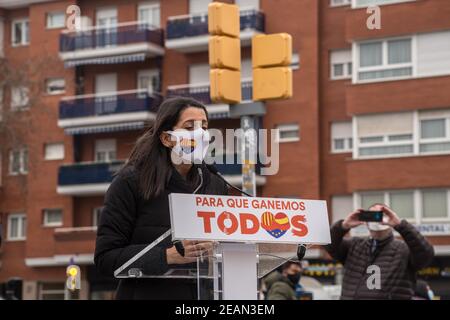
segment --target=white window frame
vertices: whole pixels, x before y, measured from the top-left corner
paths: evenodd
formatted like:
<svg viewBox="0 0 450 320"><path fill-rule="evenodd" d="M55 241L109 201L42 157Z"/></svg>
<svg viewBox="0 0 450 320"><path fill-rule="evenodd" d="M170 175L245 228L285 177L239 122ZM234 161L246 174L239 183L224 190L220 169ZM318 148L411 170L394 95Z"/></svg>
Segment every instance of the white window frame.
<svg viewBox="0 0 450 320"><path fill-rule="evenodd" d="M143 9L153 9L158 8L160 12L159 23L159 25L153 25L149 27L161 28L161 5L159 1L151 1L149 2L144 2L139 4L137 10L137 19L139 22L140 23L146 23L146 22L139 20L140 15L140 11Z"/></svg>
<svg viewBox="0 0 450 320"><path fill-rule="evenodd" d="M94 227L98 227L99 220L98 219L97 212L99 211L98 215L100 214L103 209L103 206L99 206L101 207L95 207L92 212L92 226Z"/></svg>
<svg viewBox="0 0 450 320"><path fill-rule="evenodd" d="M379 135L375 135L360 137L359 136L353 141L358 140L358 149L357 151L358 155L358 159L369 159L382 158L397 157L414 156L414 135L415 134L411 133L411 140L406 140L390 141L389 136L403 135L402 134L382 135L384 136ZM412 145L412 153L385 154L387 155L360 155L360 148L382 147L399 146L404 146L406 145ZM376 137L381 137L384 139L379 142L361 142L361 138L373 138Z"/></svg>
<svg viewBox="0 0 450 320"><path fill-rule="evenodd" d="M22 241L26 240L26 218L27 218L25 213L12 213L14 214L9 214L7 220L7 241ZM11 220L14 218L19 218L20 222L18 225L18 234L20 234L20 236L16 237L11 237ZM25 228L25 233L24 231Z"/></svg>
<svg viewBox="0 0 450 320"><path fill-rule="evenodd" d="M52 78L47 78L45 81L45 85L46 93L49 95L55 95L64 94L65 92L66 83L65 82L65 78L63 77L50 77ZM52 91L49 90L49 82L55 80L62 80L64 83L64 89L60 90Z"/></svg>
<svg viewBox="0 0 450 320"><path fill-rule="evenodd" d="M43 210L43 226L46 227L59 227L63 226L63 210L58 208L49 208ZM51 211L60 211L61 215L61 222L49 222L48 220L48 216L47 214Z"/></svg>
<svg viewBox="0 0 450 320"><path fill-rule="evenodd" d="M384 201L383 201L386 205L390 206L390 193L401 192L412 192L413 194L414 218L405 219L409 222L414 224L431 223L436 223L440 222L445 223L450 222L450 188L438 188L416 189L405 189L397 190L393 189L362 192L356 192L353 194L354 198L354 202L355 208L361 208L361 195L366 194L376 194L383 193L384 197ZM431 218L425 218L423 215L423 191L429 191L432 190L445 190L447 194L447 217Z"/></svg>
<svg viewBox="0 0 450 320"><path fill-rule="evenodd" d="M371 83L393 81L416 78L417 76L417 36L411 34L410 36L394 37L367 41L353 42L352 47L353 62L352 72L353 70L352 81L353 84L366 83ZM388 41L407 40L411 40L411 62L407 63L388 64ZM381 42L382 46L382 64L377 66L364 67L360 67L360 45L364 44L379 43ZM412 70L411 75L394 77L389 77L372 79L360 80L359 75L360 72L382 71L404 68L406 68L411 66Z"/></svg>
<svg viewBox="0 0 450 320"><path fill-rule="evenodd" d="M137 74L137 89L138 89L140 93L139 94L140 97L145 97L144 91L149 88L141 88L140 85L140 78L143 77L147 76L151 78L154 76L158 77L159 79L159 71L156 69L142 69L144 70L139 70ZM153 87L151 87L147 92L150 94L156 93L157 92L153 91ZM159 87L161 87L161 83L158 83ZM160 82L160 78L158 81ZM142 89L142 93L141 91Z"/></svg>
<svg viewBox="0 0 450 320"><path fill-rule="evenodd" d="M65 23L66 19L65 16L65 12L63 11L50 11L52 12L47 12L46 17L46 29L58 29L63 28L65 27ZM51 21L50 18L53 15L58 15L56 14L61 14L65 17L64 18L63 22L64 21L62 25L52 26L48 23Z"/></svg>
<svg viewBox="0 0 450 320"><path fill-rule="evenodd" d="M420 152L420 145L426 143L450 143L450 117L445 117L446 121L446 138L433 138L423 139L420 137L421 129L421 120L428 120L443 119L443 116L423 116L419 113L424 110L415 110L413 113L413 130L412 134L413 138L413 153L403 154L393 154L370 156L361 156L359 152L361 145L364 147L376 147L409 144L409 141L391 141L383 142L388 139L386 136L382 142L372 143L360 143L360 137L358 135L358 124L357 117L352 117L353 137L353 159L382 159L406 157L419 156L426 156L450 154L450 151L442 151L438 152L434 151L428 152ZM373 136L379 136L378 134Z"/></svg>
<svg viewBox="0 0 450 320"><path fill-rule="evenodd" d="M25 168L25 153L27 153L27 157L29 157L28 150L27 148L19 148L21 149L16 149L10 150L9 157L9 175L14 175L12 176L19 175L24 175L28 174L28 168ZM15 152L19 152L19 163L20 167L18 172L13 171L13 153ZM26 162L29 164L29 161Z"/></svg>
<svg viewBox="0 0 450 320"><path fill-rule="evenodd" d="M441 190L446 191L447 199L447 217L427 218L423 217L423 212L421 216L421 221L424 222L450 222L450 189L444 188L431 188L424 190L426 189L421 190L420 195L420 210L423 211L423 191L436 191Z"/></svg>
<svg viewBox="0 0 450 320"><path fill-rule="evenodd" d="M117 140L115 139L99 139L94 141L94 156L95 162L109 162L116 161L117 159ZM114 144L114 149L108 149L106 153L105 153L106 157L106 159L104 160L99 160L97 157L98 151L98 143L102 143L102 142L106 143L109 142ZM115 154L115 158L113 160L110 156L110 153L112 150ZM104 149L102 152L106 152L105 151Z"/></svg>
<svg viewBox="0 0 450 320"><path fill-rule="evenodd" d="M331 153L335 154L346 153L352 153L353 148L350 145L354 146L352 145L354 144L353 140L355 140L351 137L345 137L347 138L342 137L338 137L336 138L332 138L331 141ZM344 148L342 149L336 149L335 146L335 140L344 140ZM352 143L349 142L352 141Z"/></svg>
<svg viewBox="0 0 450 320"><path fill-rule="evenodd" d="M16 111L21 111L29 109L29 88L26 86L12 86L10 90L10 95L11 93L10 100L10 106L11 110ZM16 89L19 92L20 96L20 104L19 101L14 101L14 92Z"/></svg>
<svg viewBox="0 0 450 320"><path fill-rule="evenodd" d="M378 6L393 5L407 2L413 2L418 0L394 0L391 2L383 3L379 3L375 5ZM357 4L357 0L351 0L351 8L353 9L366 8L369 6L365 5L359 5Z"/></svg>
<svg viewBox="0 0 450 320"><path fill-rule="evenodd" d="M300 141L300 125L291 123L292 124L280 124L276 126L277 132L276 138L276 142L281 143L295 142ZM298 137L281 138L281 132L284 131L294 131L294 130L298 132Z"/></svg>
<svg viewBox="0 0 450 320"><path fill-rule="evenodd" d="M24 46L29 45L30 41L30 23L28 18L23 18L19 19L15 19L11 21L11 46L14 47ZM16 23L20 23L23 25L22 30L22 35L21 33L22 41L19 43L15 43L14 38L15 40L15 27L14 27ZM28 21L28 30L25 30L24 26L25 26ZM26 38L29 41L25 41ZM25 34L28 32L28 35Z"/></svg>
<svg viewBox="0 0 450 320"><path fill-rule="evenodd" d="M63 142L57 142L53 143L46 143L44 146L44 159L47 161L59 160L63 160L65 155L65 146ZM62 156L56 157L48 157L47 154L47 147L52 146L56 146L54 145L61 146L62 146Z"/></svg>
<svg viewBox="0 0 450 320"><path fill-rule="evenodd" d="M351 0L341 0L344 2L340 3L336 3L336 0L330 0L330 7L340 7L347 6L351 5Z"/></svg>
<svg viewBox="0 0 450 320"><path fill-rule="evenodd" d="M421 155L430 155L449 154L450 150L448 151L441 151L421 152L420 149L420 145L424 144L445 143L450 143L450 117L425 117L419 119L418 135L419 141L418 140L419 146L419 151ZM422 121L425 120L445 120L445 124L446 136L441 138L422 138L421 135L421 131Z"/></svg>

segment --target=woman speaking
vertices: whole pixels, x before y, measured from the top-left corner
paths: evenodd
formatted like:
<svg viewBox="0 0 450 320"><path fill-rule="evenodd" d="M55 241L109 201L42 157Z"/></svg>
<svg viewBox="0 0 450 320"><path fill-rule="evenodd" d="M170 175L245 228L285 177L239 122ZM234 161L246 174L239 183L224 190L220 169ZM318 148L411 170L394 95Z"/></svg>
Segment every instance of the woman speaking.
<svg viewBox="0 0 450 320"><path fill-rule="evenodd" d="M228 191L226 184L217 176L209 171L202 161L209 143L208 126L208 115L205 107L197 101L189 98L171 98L161 104L154 123L150 129L139 138L127 162L114 179L106 194L98 228L95 253L95 264L101 274L113 276L114 271L163 234L170 228L170 219L168 197L169 193L194 193L217 195L226 195ZM197 299L195 280L184 279L136 278L120 280L116 295L116 299ZM164 246L156 246L138 261L145 274L164 274L171 266L188 264L196 261L198 256L204 255L211 246L208 242L182 241L182 246L173 246L171 242Z"/></svg>

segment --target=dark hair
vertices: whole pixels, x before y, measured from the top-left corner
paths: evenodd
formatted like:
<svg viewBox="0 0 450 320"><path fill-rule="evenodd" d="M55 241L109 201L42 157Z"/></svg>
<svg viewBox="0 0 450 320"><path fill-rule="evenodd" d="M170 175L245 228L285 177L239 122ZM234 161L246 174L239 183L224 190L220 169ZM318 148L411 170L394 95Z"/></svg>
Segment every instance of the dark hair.
<svg viewBox="0 0 450 320"><path fill-rule="evenodd" d="M299 261L295 261L290 260L286 261L281 267L281 270L284 271L290 268L292 264L293 265L297 265L301 267L301 265Z"/></svg>
<svg viewBox="0 0 450 320"><path fill-rule="evenodd" d="M182 112L189 107L194 107L203 109L208 118L207 110L203 104L192 98L175 97L167 99L160 105L154 122L150 127L137 141L126 164L124 166L121 171L131 166L135 168L140 189L143 196L147 200L161 195L165 189L172 175L173 166L170 161L170 150L163 145L160 139L161 132L172 130L178 121Z"/></svg>

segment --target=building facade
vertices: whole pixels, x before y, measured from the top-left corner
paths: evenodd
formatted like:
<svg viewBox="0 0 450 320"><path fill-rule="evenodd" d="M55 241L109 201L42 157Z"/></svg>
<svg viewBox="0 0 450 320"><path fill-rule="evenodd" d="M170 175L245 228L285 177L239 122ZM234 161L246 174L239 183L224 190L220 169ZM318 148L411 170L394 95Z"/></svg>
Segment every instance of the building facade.
<svg viewBox="0 0 450 320"><path fill-rule="evenodd" d="M0 251L0 283L16 276L23 279L22 298L27 299L64 298L65 266L72 262L81 266L82 288L77 299L102 299L111 297L115 282L96 273L93 266L96 226L106 191L114 173L126 159L136 139L152 121L162 99L172 96L191 96L206 104L211 117L210 127L223 129L240 127L239 119L230 119L230 105L212 103L209 97L207 6L210 0L186 0L0 1L0 55L1 59L0 92L2 116L0 124L0 207L3 241ZM327 200L331 222L342 218L355 208L366 207L375 202L384 202L418 227L436 247L436 263L424 273L442 297L450 290L448 257L450 252L450 92L450 2L446 0L235 0L241 9L242 81L243 100L251 101L251 39L254 34L286 32L293 36L293 62L294 97L289 100L266 102L267 112L260 122L263 129L279 128L280 166L278 174L271 176L257 175L258 196L293 197ZM379 5L381 21L380 30L367 27L368 5ZM70 5L79 6L82 32L68 30L72 14L65 15ZM239 185L241 165L222 165L218 168L234 184ZM327 258L319 247L309 250L309 259Z"/></svg>

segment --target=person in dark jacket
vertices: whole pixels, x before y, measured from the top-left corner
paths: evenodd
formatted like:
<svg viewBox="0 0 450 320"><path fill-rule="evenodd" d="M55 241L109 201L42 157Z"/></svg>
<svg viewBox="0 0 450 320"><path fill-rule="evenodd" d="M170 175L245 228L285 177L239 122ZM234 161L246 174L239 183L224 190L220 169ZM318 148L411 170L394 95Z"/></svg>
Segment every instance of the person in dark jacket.
<svg viewBox="0 0 450 320"><path fill-rule="evenodd" d="M218 177L210 172L201 160L205 154L204 149L197 153L198 147L205 147L209 142L207 131L208 123L207 112L204 106L195 100L184 98L171 98L161 104L152 127L138 140L127 162L114 179L106 194L98 228L94 261L99 273L113 277L114 271L171 228L168 198L169 193L193 193L196 188L198 194L226 195L228 191L226 184ZM196 281L188 279L129 278L120 280L116 295L116 299L197 299ZM197 257L205 255L212 245L208 242L182 241L181 248L173 245L171 237L167 239L147 253L133 264L133 268L139 268L147 275L161 275L174 266L184 266L197 261ZM201 177L198 169L202 171Z"/></svg>
<svg viewBox="0 0 450 320"><path fill-rule="evenodd" d="M291 261L289 261L282 265L282 272L277 271L277 270L268 275L265 279L265 283L267 291L266 298L268 300L297 300L295 288L298 283L300 279L302 270L299 263Z"/></svg>
<svg viewBox="0 0 450 320"><path fill-rule="evenodd" d="M382 223L371 222L367 224L370 232L370 238L343 238L350 229L365 223L357 219L361 209L349 214L346 219L336 222L331 228L331 243L325 247L331 256L344 264L344 272L341 299L409 299L413 297L416 279L416 271L430 264L434 255L433 247L427 241L416 229L416 228L405 220L400 220L396 213L385 204L375 204L369 209L375 211L383 211L384 217ZM395 239L392 229L398 232L404 241Z"/></svg>

